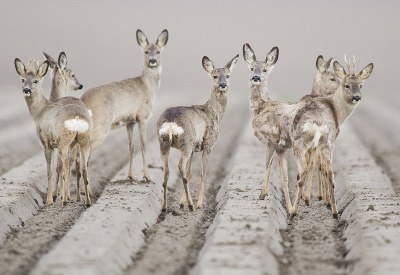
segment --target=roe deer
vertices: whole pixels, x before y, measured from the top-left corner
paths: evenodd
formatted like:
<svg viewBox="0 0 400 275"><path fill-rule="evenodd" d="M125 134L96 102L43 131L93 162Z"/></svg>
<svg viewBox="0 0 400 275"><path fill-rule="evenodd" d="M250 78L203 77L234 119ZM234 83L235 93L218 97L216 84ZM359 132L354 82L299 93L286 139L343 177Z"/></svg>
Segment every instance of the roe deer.
<svg viewBox="0 0 400 275"><path fill-rule="evenodd" d="M43 146L47 165L48 187L47 206L53 205L52 188L53 162L53 153L55 148L58 148L58 157L57 170L62 171L61 182L61 196L63 205L66 205L67 201L65 184L69 182L69 172L68 149L76 143L78 143L80 147L82 158L82 172L85 185L85 205L90 206L90 200L87 189L88 183L87 162L89 154L91 124L89 115L86 109L75 104L70 104L64 105L51 102L44 97L42 89L42 80L47 71L50 63L46 60L39 66L38 60L34 61L30 60L28 64L28 69L17 57L14 62L17 73L21 76L22 82L22 90L31 115L35 122L38 136Z"/></svg>
<svg viewBox="0 0 400 275"><path fill-rule="evenodd" d="M77 104L85 108L86 107L82 100L78 98L74 97L66 96L71 91L81 90L83 86L77 79L74 72L69 68L67 66L67 57L64 51L59 54L58 62L56 61L50 56L44 52L43 53L49 62L50 69L52 67L51 80L51 86L50 101L61 104ZM78 148L74 147L75 148L71 148L70 153L69 162L71 166L74 159L76 163L77 191L76 200L80 202L80 180L81 176L80 165L80 157ZM60 173L58 170L56 179L55 188L53 194L53 199L56 200L58 191L58 184ZM69 183L67 183L66 188L66 194L68 200L70 198ZM89 123L92 123L91 119ZM90 194L90 186L89 189Z"/></svg>
<svg viewBox="0 0 400 275"><path fill-rule="evenodd" d="M352 73L350 63L346 61L349 71L348 75L344 68L335 60L334 65L335 75L341 79L341 84L333 96L325 98L321 97L308 98L303 101L303 105L297 112L292 125L291 133L294 155L298 170L297 192L290 219L298 214L298 210L300 199L303 193L305 179L308 173L312 173L312 169L308 169L309 165L309 160L314 160L317 149L320 154L323 173L327 178L329 185L329 190L332 207L332 214L334 218L338 218L335 196L335 184L332 166L332 159L334 146L334 142L337 136L340 125L350 116L357 106L362 97L362 83L371 75L373 68L373 63L368 64L357 76L355 73L355 58L353 62L354 68Z"/></svg>
<svg viewBox="0 0 400 275"><path fill-rule="evenodd" d="M215 68L212 62L208 57L204 56L202 60L203 67L209 74L212 80L212 86L210 98L205 104L186 107L182 106L169 108L162 113L157 123L157 133L160 146L161 157L164 163L164 179L163 183L164 193L164 199L162 209L164 213L167 208L167 185L169 174L168 159L170 148L175 148L181 151L181 156L178 167L183 182L184 190L180 203L180 209L184 207L185 200L186 198L189 210L193 212L193 204L189 190L189 183L191 176L191 164L193 152L198 152L203 151L202 156L200 182L200 189L197 207L199 208L203 207L204 185L207 165L209 157L219 135L219 126L223 117L226 107L229 88L229 77L237 62L239 55L236 55L233 59L228 62L224 68Z"/></svg>
<svg viewBox="0 0 400 275"><path fill-rule="evenodd" d="M150 44L147 38L141 30L137 30L136 34L137 42L142 48L145 57L144 68L141 75L135 78L131 78L90 89L85 92L81 98L92 115L93 123L93 129L91 137L91 154L104 140L111 129L116 129L126 125L128 131L130 160L128 178L132 179L132 167L134 147L133 142L133 129L135 124L139 124L140 143L143 161L144 180L151 181L147 170L146 153L146 136L147 124L152 114L152 110L160 84L160 78L162 66L161 61L161 53L168 40L168 30L163 30L159 36L155 44Z"/></svg>

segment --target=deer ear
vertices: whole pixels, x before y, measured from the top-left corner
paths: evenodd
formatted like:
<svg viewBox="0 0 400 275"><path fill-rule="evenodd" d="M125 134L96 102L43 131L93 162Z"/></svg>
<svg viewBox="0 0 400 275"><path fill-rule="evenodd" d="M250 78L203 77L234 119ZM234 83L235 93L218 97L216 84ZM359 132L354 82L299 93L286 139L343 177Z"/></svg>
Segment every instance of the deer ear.
<svg viewBox="0 0 400 275"><path fill-rule="evenodd" d="M38 74L39 78L41 78L46 74L49 66L49 60L48 62L47 60L43 62L39 67L37 71L37 76Z"/></svg>
<svg viewBox="0 0 400 275"><path fill-rule="evenodd" d="M319 72L320 73L322 73L326 71L326 64L324 60L322 55L319 55L316 61L316 65L317 69Z"/></svg>
<svg viewBox="0 0 400 275"><path fill-rule="evenodd" d="M161 48L162 48L167 44L168 40L168 32L165 28L158 37L156 43L157 46Z"/></svg>
<svg viewBox="0 0 400 275"><path fill-rule="evenodd" d="M363 80L367 79L368 78L369 78L372 73L374 65L372 64L374 63L371 63L365 67L359 74L359 77Z"/></svg>
<svg viewBox="0 0 400 275"><path fill-rule="evenodd" d="M50 67L54 69L57 64L57 63L52 57L47 54L48 53L43 52L44 55L49 62Z"/></svg>
<svg viewBox="0 0 400 275"><path fill-rule="evenodd" d="M15 59L14 63L17 73L22 77L24 77L26 73L26 68L22 61L20 59L16 58Z"/></svg>
<svg viewBox="0 0 400 275"><path fill-rule="evenodd" d="M269 65L273 65L277 62L279 54L279 48L277 47L273 47L269 53L268 54L266 60Z"/></svg>
<svg viewBox="0 0 400 275"><path fill-rule="evenodd" d="M65 53L63 52L61 52L59 56L58 63L59 68L63 70L67 67L67 58Z"/></svg>
<svg viewBox="0 0 400 275"><path fill-rule="evenodd" d="M235 57L226 64L226 67L231 73L233 70L234 69L239 57L239 55L238 53Z"/></svg>
<svg viewBox="0 0 400 275"><path fill-rule="evenodd" d="M212 61L206 56L205 55L202 59L202 63L203 67L208 73L212 73L215 67L214 66Z"/></svg>
<svg viewBox="0 0 400 275"><path fill-rule="evenodd" d="M334 69L334 71L337 77L341 78L339 79L344 79L347 75L347 73L344 68L340 65L338 61L334 61L333 67Z"/></svg>
<svg viewBox="0 0 400 275"><path fill-rule="evenodd" d="M243 55L244 59L249 65L256 61L256 57L254 52L248 43L245 43L243 46Z"/></svg>
<svg viewBox="0 0 400 275"><path fill-rule="evenodd" d="M333 58L331 58L325 62L325 67L327 72L328 71L330 67L331 61L332 63Z"/></svg>
<svg viewBox="0 0 400 275"><path fill-rule="evenodd" d="M142 32L139 28L136 33L136 36L138 44L143 48L146 47L149 43L147 38L143 32Z"/></svg>

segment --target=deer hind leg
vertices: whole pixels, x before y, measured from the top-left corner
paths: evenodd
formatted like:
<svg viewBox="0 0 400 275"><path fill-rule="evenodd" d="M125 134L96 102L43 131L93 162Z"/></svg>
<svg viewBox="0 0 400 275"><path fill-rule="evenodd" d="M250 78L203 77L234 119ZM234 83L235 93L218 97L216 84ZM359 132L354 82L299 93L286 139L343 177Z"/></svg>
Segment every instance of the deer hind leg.
<svg viewBox="0 0 400 275"><path fill-rule="evenodd" d="M151 179L148 173L148 168L146 158L146 142L147 124L147 120L145 121L140 121L139 124L139 129L140 143L142 156L143 164L143 179L148 182L151 182Z"/></svg>
<svg viewBox="0 0 400 275"><path fill-rule="evenodd" d="M329 208L331 207L329 191L329 187L327 170L326 165L327 165L325 160L321 158L322 168L323 181L324 191L323 197L324 199L324 206L325 204L327 208Z"/></svg>
<svg viewBox="0 0 400 275"><path fill-rule="evenodd" d="M133 179L132 172L133 156L134 152L133 135L134 124L127 124L126 126L128 135L129 153L129 166L128 175L128 179Z"/></svg>
<svg viewBox="0 0 400 275"><path fill-rule="evenodd" d="M329 189L331 206L333 218L338 219L338 213L336 204L335 193L335 186L334 175L332 167L332 159L331 155L333 154L327 150L326 150L321 154L323 154L322 158L325 159L325 164L326 162L325 169L326 169L327 181L329 184Z"/></svg>
<svg viewBox="0 0 400 275"><path fill-rule="evenodd" d="M266 167L266 171L263 184L261 193L259 197L260 200L264 200L268 192L268 185L269 181L270 173L272 162L272 158L274 154L276 149L270 146L267 147Z"/></svg>
<svg viewBox="0 0 400 275"><path fill-rule="evenodd" d="M318 170L317 169L318 179L318 200L322 201L322 195L323 181L322 166L322 162L321 155L319 149L317 149L317 162L316 166Z"/></svg>
<svg viewBox="0 0 400 275"><path fill-rule="evenodd" d="M46 206L48 207L54 203L53 199L52 190L52 185L53 165L53 154L54 156L53 150L49 148L45 148L45 150L44 151L47 164L47 171L48 185L48 189Z"/></svg>
<svg viewBox="0 0 400 275"><path fill-rule="evenodd" d="M297 152L294 149L295 153L295 158L298 170L298 174L297 191L294 204L292 214L288 217L291 219L295 217L298 213L299 206L301 198L303 194L304 188L304 184L307 174L308 169L308 165L306 155L307 151L306 153L304 150L301 152Z"/></svg>
<svg viewBox="0 0 400 275"><path fill-rule="evenodd" d="M85 196L85 204L88 208L91 204L91 202L89 194L89 184L88 167L89 153L90 149L89 147L89 143L82 143L78 146L80 147L82 162L82 177L84 182Z"/></svg>
<svg viewBox="0 0 400 275"><path fill-rule="evenodd" d="M183 152L182 152L180 161L178 166L183 183L186 197L188 205L189 210L192 211L194 210L193 205L192 199L190 195L188 180L187 175L187 169L188 163L191 157L191 153Z"/></svg>
<svg viewBox="0 0 400 275"><path fill-rule="evenodd" d="M192 151L191 157L190 157L187 169L188 181L189 183L191 180L191 168L193 153ZM184 190L182 193L182 194L180 202L180 209L183 209L184 207L184 206L186 199L186 194Z"/></svg>
<svg viewBox="0 0 400 275"><path fill-rule="evenodd" d="M61 185L61 178L62 170L62 166L59 167L58 163L62 163L61 162L59 159L58 153L57 154L57 159L56 172L56 176L54 188L53 193L53 201L55 202L57 198L58 194L58 187L60 183ZM57 151L58 152L58 148ZM54 153L53 154L54 156Z"/></svg>
<svg viewBox="0 0 400 275"><path fill-rule="evenodd" d="M206 173L207 166L208 162L212 149L213 148L205 148L202 155L201 169L201 173L200 177L201 179L200 184L200 188L199 197L197 205L198 208L202 208L203 206L204 189Z"/></svg>
<svg viewBox="0 0 400 275"><path fill-rule="evenodd" d="M167 184L169 177L169 168L168 161L170 148L168 145L168 148L163 150L162 148L161 151L161 157L163 161L164 165L163 183L164 195L163 203L162 208L162 212L166 212L167 208Z"/></svg>
<svg viewBox="0 0 400 275"><path fill-rule="evenodd" d="M305 204L308 206L310 206L311 189L313 176L314 170L317 163L315 159L316 157L316 151L312 149L309 155L308 164L307 186L305 196L304 201L305 199Z"/></svg>
<svg viewBox="0 0 400 275"><path fill-rule="evenodd" d="M69 190L68 185L69 187L69 160L68 151L67 147L65 148L59 148L60 157L62 160L62 178L61 176L62 181L61 188L63 196L62 195L63 199L62 202L63 206L66 206L67 204L68 194Z"/></svg>
<svg viewBox="0 0 400 275"><path fill-rule="evenodd" d="M81 168L81 163L79 150L80 150L79 144L75 143L76 144L71 144L70 149L69 163L71 168L73 166L71 165L74 161L75 159L76 178L76 200L79 201L80 201L80 188ZM69 171L69 175L71 175L71 171Z"/></svg>
<svg viewBox="0 0 400 275"><path fill-rule="evenodd" d="M292 211L292 206L288 188L288 177L287 160L287 156L286 151L278 151L277 154L279 163L280 171L280 176L282 188L283 189L286 203L287 212L289 215Z"/></svg>

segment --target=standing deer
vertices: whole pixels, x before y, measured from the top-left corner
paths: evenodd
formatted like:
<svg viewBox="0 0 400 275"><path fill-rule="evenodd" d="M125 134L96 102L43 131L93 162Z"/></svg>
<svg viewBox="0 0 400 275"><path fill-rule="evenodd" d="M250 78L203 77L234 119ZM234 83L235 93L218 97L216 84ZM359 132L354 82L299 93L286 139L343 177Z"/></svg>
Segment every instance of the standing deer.
<svg viewBox="0 0 400 275"><path fill-rule="evenodd" d="M52 57L45 53L43 53L48 61L49 61L49 65L52 70L51 77L51 86L50 101L61 104L76 104L86 108L86 107L82 100L78 98L74 97L67 96L70 91L82 90L83 86L77 79L74 72L69 68L67 66L67 55L62 51L59 55L58 61L55 61ZM70 160L70 167L74 159L76 163L77 191L76 198L80 202L80 180L81 176L80 165L80 157L79 150L75 147L76 148L71 148L70 153L69 162ZM57 171L57 174L55 188L53 194L53 200L56 200L58 191L58 183L59 179L60 171ZM70 198L69 183L65 186L67 187L66 195L68 200ZM90 120L91 125L93 120ZM89 189L90 194L90 186Z"/></svg>
<svg viewBox="0 0 400 275"><path fill-rule="evenodd" d="M143 161L144 180L151 181L147 170L146 153L146 136L147 124L152 114L152 109L160 84L160 79L162 66L161 61L161 53L168 40L168 30L163 30L159 36L155 44L150 44L146 36L141 30L137 30L136 34L137 42L141 46L144 53L144 68L141 75L135 78L131 78L97 87L86 91L81 98L92 115L93 123L93 129L91 137L91 146L90 155L103 142L111 129L115 129L126 126L128 132L130 160L128 178L132 179L132 166L134 149L133 140L133 129L135 124L139 124L140 143Z"/></svg>
<svg viewBox="0 0 400 275"><path fill-rule="evenodd" d="M338 134L339 128L344 122L354 111L362 97L362 88L364 80L368 78L371 74L373 69L373 63L369 64L356 76L356 63L354 58L353 63L354 68L352 73L351 70L350 61L345 60L350 74L347 74L344 68L336 61L334 63L334 71L337 77L341 78L341 84L332 97L325 98L321 97L309 98L304 100L304 104L298 109L292 125L291 134L291 138L293 142L293 149L298 171L297 193L290 218L292 218L298 214L298 210L300 199L303 193L305 179L307 175L311 170L308 169L309 165L309 160L313 160L317 150L319 151L321 157L322 169L327 178L329 185L329 190L332 207L332 214L334 218L338 218L335 196L335 185L334 176L332 168L332 159L334 146L334 142Z"/></svg>
<svg viewBox="0 0 400 275"><path fill-rule="evenodd" d="M66 185L69 181L69 172L68 149L74 146L75 142L79 144L83 161L82 162L82 172L85 185L85 205L90 206L90 200L87 189L88 183L87 163L90 147L90 132L91 130L90 117L87 110L80 106L73 104L64 105L51 102L44 97L42 89L42 80L47 71L50 63L46 60L39 66L38 60L34 61L30 60L28 64L28 69L17 57L14 62L17 73L21 76L22 82L22 90L31 115L35 122L38 136L43 146L47 165L48 187L47 206L53 205L52 188L53 162L53 157L54 149L58 148L58 157L57 170L62 171L61 182L61 196L63 205L67 204Z"/></svg>
<svg viewBox="0 0 400 275"><path fill-rule="evenodd" d="M202 156L200 182L200 189L197 207L199 208L203 207L204 185L208 160L210 155L219 135L219 126L223 117L226 107L229 88L229 77L237 62L239 55L236 55L233 59L228 62L224 68L215 68L212 62L208 57L204 56L202 60L203 67L209 74L212 80L212 84L211 95L208 101L202 105L195 105L188 107L174 107L166 109L161 115L157 123L157 133L160 146L161 157L164 163L164 179L163 183L164 193L164 199L162 209L164 213L167 208L167 185L169 174L168 160L170 148L176 148L181 152L181 156L178 167L183 182L184 190L180 203L180 208L183 209L186 198L189 210L193 212L193 204L189 190L189 183L191 176L191 164L193 152L198 152L203 151Z"/></svg>

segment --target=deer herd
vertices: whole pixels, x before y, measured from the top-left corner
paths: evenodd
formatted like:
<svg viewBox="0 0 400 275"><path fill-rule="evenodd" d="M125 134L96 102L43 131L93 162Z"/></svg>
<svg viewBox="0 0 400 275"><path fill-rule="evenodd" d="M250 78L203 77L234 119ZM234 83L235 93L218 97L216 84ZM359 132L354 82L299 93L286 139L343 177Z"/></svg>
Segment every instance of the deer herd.
<svg viewBox="0 0 400 275"><path fill-rule="evenodd" d="M168 40L168 31L164 29L152 45L142 31L137 29L136 38L144 54L144 67L141 76L107 84L87 90L80 99L66 95L71 91L83 88L71 69L67 67L66 53L61 52L57 61L44 52L46 59L40 66L38 60L30 59L26 67L17 57L14 62L16 70L22 81L21 88L30 113L35 123L38 137L43 147L47 166L48 192L46 205L51 206L58 197L58 184L60 184L60 200L64 206L70 198L69 186L71 165L75 160L77 179L76 201L80 200L80 177L84 182L86 207L91 205L88 169L91 155L103 142L110 130L126 126L129 140L129 165L128 178L132 180L133 140L133 127L138 123L143 166L143 177L145 182L150 182L146 159L146 130L159 88L162 67L161 53ZM339 128L354 111L362 97L362 83L372 74L373 66L372 62L356 74L356 61L354 57L352 62L345 57L348 73L336 60L333 64L334 73L329 71L332 59L325 61L321 55L316 60L317 73L311 92L296 103L272 100L268 94L267 79L278 59L279 47L272 48L265 60L259 60L248 43L243 46L243 56L250 72L250 110L254 134L266 147L266 170L259 199L263 200L268 195L268 186L273 156L277 155L280 171L280 179L285 199L288 218L291 219L298 214L300 200L304 198L306 206L310 204L311 184L315 169L318 176L318 198L331 208L333 217L338 218L335 194L335 184L332 162L334 143L339 133ZM204 105L182 106L168 108L160 116L157 123L157 133L162 161L164 165L163 178L164 197L161 211L167 211L167 184L169 176L168 159L171 146L181 152L178 168L184 188L180 203L181 210L187 204L189 211L195 210L189 188L193 152L202 152L199 196L196 207L203 208L204 187L208 160L219 135L219 127L226 110L230 85L230 76L239 58L238 54L223 67L217 69L207 55L202 58L202 66L212 79L211 96ZM296 196L292 205L288 188L287 151L291 147L298 170ZM49 100L43 95L42 82L50 66L51 71L51 92ZM53 161L55 148L57 153L56 176L54 191L52 189L54 168Z"/></svg>

